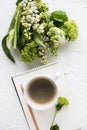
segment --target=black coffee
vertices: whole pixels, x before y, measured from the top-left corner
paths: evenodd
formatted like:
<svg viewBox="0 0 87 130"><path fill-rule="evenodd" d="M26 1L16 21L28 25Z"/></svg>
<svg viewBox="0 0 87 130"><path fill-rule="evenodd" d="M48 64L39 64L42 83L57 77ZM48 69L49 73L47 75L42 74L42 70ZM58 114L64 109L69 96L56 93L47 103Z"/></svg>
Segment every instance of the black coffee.
<svg viewBox="0 0 87 130"><path fill-rule="evenodd" d="M29 95L31 99L35 102L39 104L42 104L50 102L54 97L56 93L55 85L49 78L43 77L38 77L40 78L36 78L30 82L28 90Z"/></svg>

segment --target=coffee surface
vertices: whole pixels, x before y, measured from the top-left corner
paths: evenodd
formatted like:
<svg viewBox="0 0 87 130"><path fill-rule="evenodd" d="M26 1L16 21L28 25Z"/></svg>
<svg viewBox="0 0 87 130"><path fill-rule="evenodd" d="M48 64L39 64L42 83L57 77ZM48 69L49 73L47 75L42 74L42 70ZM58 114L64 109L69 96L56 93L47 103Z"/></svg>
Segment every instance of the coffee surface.
<svg viewBox="0 0 87 130"><path fill-rule="evenodd" d="M42 78L37 78L31 81L29 85L28 92L29 95L31 99L35 102L39 104L42 104L50 102L54 97L56 92L55 88L55 84L54 84L52 80L51 82L51 80L47 78L41 77Z"/></svg>

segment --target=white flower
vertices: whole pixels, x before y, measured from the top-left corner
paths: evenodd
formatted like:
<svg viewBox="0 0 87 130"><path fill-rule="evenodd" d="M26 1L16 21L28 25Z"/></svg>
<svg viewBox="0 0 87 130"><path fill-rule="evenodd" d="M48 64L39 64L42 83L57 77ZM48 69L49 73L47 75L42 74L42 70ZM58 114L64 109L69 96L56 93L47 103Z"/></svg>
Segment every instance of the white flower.
<svg viewBox="0 0 87 130"><path fill-rule="evenodd" d="M35 13L33 13L32 16L35 17Z"/></svg>
<svg viewBox="0 0 87 130"><path fill-rule="evenodd" d="M31 8L29 12L31 15L33 12L33 10Z"/></svg>
<svg viewBox="0 0 87 130"><path fill-rule="evenodd" d="M28 26L31 27L31 25L32 24L28 23Z"/></svg>
<svg viewBox="0 0 87 130"><path fill-rule="evenodd" d="M36 19L40 19L40 17L37 13L36 15Z"/></svg>
<svg viewBox="0 0 87 130"><path fill-rule="evenodd" d="M23 3L28 3L28 0L23 0Z"/></svg>
<svg viewBox="0 0 87 130"><path fill-rule="evenodd" d="M38 28L39 27L39 23L35 23L33 26L33 28L34 30Z"/></svg>
<svg viewBox="0 0 87 130"><path fill-rule="evenodd" d="M37 32L40 34L44 32L44 29L39 26L37 29Z"/></svg>
<svg viewBox="0 0 87 130"><path fill-rule="evenodd" d="M39 13L39 11L37 10L33 11L36 13Z"/></svg>
<svg viewBox="0 0 87 130"><path fill-rule="evenodd" d="M49 41L49 37L46 37L46 41Z"/></svg>
<svg viewBox="0 0 87 130"><path fill-rule="evenodd" d="M37 29L38 25L36 24L34 24L33 27L34 30Z"/></svg>
<svg viewBox="0 0 87 130"><path fill-rule="evenodd" d="M40 51L39 50L39 55L43 55L44 54Z"/></svg>
<svg viewBox="0 0 87 130"><path fill-rule="evenodd" d="M33 13L36 9L37 11L37 7L35 6L32 7Z"/></svg>
<svg viewBox="0 0 87 130"><path fill-rule="evenodd" d="M28 0L25 0L25 3L28 3Z"/></svg>
<svg viewBox="0 0 87 130"><path fill-rule="evenodd" d="M43 24L42 24L38 26L37 31L39 34L44 32L44 28Z"/></svg>
<svg viewBox="0 0 87 130"><path fill-rule="evenodd" d="M28 32L26 31L28 30L24 29L24 33Z"/></svg>
<svg viewBox="0 0 87 130"><path fill-rule="evenodd" d="M37 20L35 17L34 23L38 23L40 21L39 17Z"/></svg>
<svg viewBox="0 0 87 130"><path fill-rule="evenodd" d="M26 18L26 19L29 23L31 19L31 15L27 15Z"/></svg>
<svg viewBox="0 0 87 130"><path fill-rule="evenodd" d="M31 23L34 23L35 17L31 17Z"/></svg>
<svg viewBox="0 0 87 130"><path fill-rule="evenodd" d="M42 50L42 54L43 53L46 51Z"/></svg>
<svg viewBox="0 0 87 130"><path fill-rule="evenodd" d="M25 19L25 16L21 17L24 19Z"/></svg>

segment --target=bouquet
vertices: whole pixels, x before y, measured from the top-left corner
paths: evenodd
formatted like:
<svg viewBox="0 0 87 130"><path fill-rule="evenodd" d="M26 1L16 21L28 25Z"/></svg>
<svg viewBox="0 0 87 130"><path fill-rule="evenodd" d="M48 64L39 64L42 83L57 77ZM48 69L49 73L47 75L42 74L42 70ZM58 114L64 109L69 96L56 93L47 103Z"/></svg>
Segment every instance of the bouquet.
<svg viewBox="0 0 87 130"><path fill-rule="evenodd" d="M58 54L58 49L59 43L60 45L62 41L67 40L67 42L76 40L76 39L78 35L78 28L76 23L75 20L70 20L67 15L65 11L59 10L53 11L55 12L50 13L49 10L48 6L41 0L18 0L16 3L16 9L11 22L8 32L2 41L2 46L3 50L8 58L13 62L15 62L15 60L13 56L11 54L11 50L16 49L18 49L20 53L20 59L26 63L31 62L35 60L40 60L42 64L46 64L47 62L47 53L49 49L52 54L52 55L57 56Z"/></svg>

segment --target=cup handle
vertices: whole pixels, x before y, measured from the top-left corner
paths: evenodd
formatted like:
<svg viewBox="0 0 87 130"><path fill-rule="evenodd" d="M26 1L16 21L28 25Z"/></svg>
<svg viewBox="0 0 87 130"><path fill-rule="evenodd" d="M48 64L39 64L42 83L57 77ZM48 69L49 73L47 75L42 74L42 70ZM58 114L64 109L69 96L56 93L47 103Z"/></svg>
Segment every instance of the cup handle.
<svg viewBox="0 0 87 130"><path fill-rule="evenodd" d="M62 72L58 71L53 75L53 78L55 81L59 79L61 75L61 73Z"/></svg>

